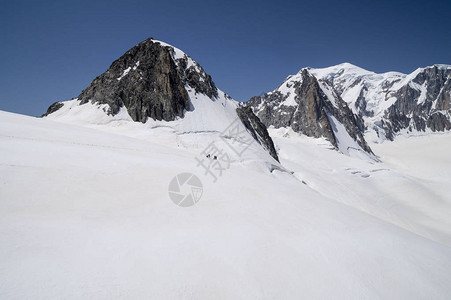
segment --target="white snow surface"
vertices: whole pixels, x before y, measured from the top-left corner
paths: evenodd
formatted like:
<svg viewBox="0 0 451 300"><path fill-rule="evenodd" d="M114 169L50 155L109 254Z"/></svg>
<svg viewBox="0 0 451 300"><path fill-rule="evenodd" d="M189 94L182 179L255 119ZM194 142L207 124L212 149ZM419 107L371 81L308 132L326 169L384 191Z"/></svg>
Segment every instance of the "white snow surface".
<svg viewBox="0 0 451 300"><path fill-rule="evenodd" d="M210 121L192 113L192 122L173 121L167 128L162 122L135 123L128 120L126 115L108 122L106 118L94 125L77 121L75 115L88 113L74 101L66 103L64 109L74 110L72 121L59 116L59 122L0 112L0 299L180 299L247 299L251 298L314 299L449 299L451 292L450 194L447 185L451 178L448 155L450 135L440 135L378 145L374 148L386 163L373 163L345 156L331 149L324 140L308 138L283 129L271 130L284 168L268 171L269 158L255 143L241 158L235 158L216 183L198 167L195 159L208 139L217 140L216 132L189 132L203 126L210 127ZM201 200L192 208L180 208L170 201L167 190L170 179L182 172L196 173L202 181L204 190ZM437 148L429 153L431 140ZM285 172L284 167L295 173Z"/></svg>
<svg viewBox="0 0 451 300"><path fill-rule="evenodd" d="M292 129L282 128L277 129L271 128L270 133L278 149L279 158L283 166L294 172L294 175L322 194L345 204L363 211L378 218L445 245L451 246L451 196L448 186L451 181L451 160L447 150L451 145L451 133L425 135L421 136L402 137L392 143L370 144L370 146L382 162L377 162L356 157L343 156L336 152L325 139L314 139L295 133Z"/></svg>
<svg viewBox="0 0 451 300"><path fill-rule="evenodd" d="M333 81L333 85L339 92L342 98L349 106L354 113L358 113L355 104L363 88L369 89L367 91L363 91L368 100L367 107L368 110L373 110L376 116L380 116L392 103L388 104L384 103L387 99L386 94L387 90L384 88L387 83L402 81L407 75L397 72L389 72L381 74L377 74L373 72L365 70L349 63L345 63L325 68L313 69L315 68L308 69L319 81Z"/></svg>
<svg viewBox="0 0 451 300"><path fill-rule="evenodd" d="M115 116L107 115L108 105L94 104L90 102L81 105L78 99L63 101L63 107L46 117L46 119L98 129L109 132L116 133L147 140L152 140L157 143L169 144L173 146L186 148L200 152L212 142L223 143L224 130L239 119L236 113L237 103L233 100L228 98L222 91L218 90L218 95L217 99L211 99L204 94L196 93L191 87L186 87L193 110L185 112L185 116L174 121L156 121L149 118L146 123L134 122L129 115L125 107L121 108L120 112ZM250 146L270 165L275 162L259 144L256 143ZM245 131L246 138L252 139L251 135ZM232 159L241 159L236 155Z"/></svg>

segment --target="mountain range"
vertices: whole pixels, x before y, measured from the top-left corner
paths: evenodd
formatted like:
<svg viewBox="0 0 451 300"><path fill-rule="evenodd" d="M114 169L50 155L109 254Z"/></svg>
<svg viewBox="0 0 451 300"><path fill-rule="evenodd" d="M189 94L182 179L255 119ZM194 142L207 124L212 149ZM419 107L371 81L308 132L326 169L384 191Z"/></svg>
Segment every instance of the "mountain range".
<svg viewBox="0 0 451 300"><path fill-rule="evenodd" d="M247 103L266 126L283 127L290 127L297 132L315 137L324 136L335 146L345 152L348 150L340 148L340 137L336 134L337 120L345 127L347 132L365 151L370 152L365 140L369 138L373 141L394 140L395 136L451 130L450 113L451 77L451 65L437 65L418 69L408 75L396 72L377 74L347 63L338 65L322 69L304 68L295 75L288 77L277 89L262 96L253 97Z"/></svg>
<svg viewBox="0 0 451 300"><path fill-rule="evenodd" d="M195 131L213 130L213 123L226 125L220 122L204 122L207 117L216 118L219 113L230 122L237 116L255 122L243 122L252 135L277 160L276 151L266 129L271 126L275 128L291 128L296 132L315 138L324 137L340 152L349 155L359 152L376 159L367 141L394 140L397 136L451 130L451 65L437 65L418 69L410 74L392 72L377 74L347 63L321 69L303 68L295 75L289 76L277 89L262 96L256 96L244 103L237 102L217 88L210 75L197 63L179 49L160 41L147 39L129 50L112 64L107 71L96 78L73 102L80 106L89 103L102 105L105 113L113 117L125 112L131 120L144 123L148 120L169 122L184 118L186 113L198 111L192 115L204 114L201 121L193 119L190 130ZM60 118L62 113L54 114L69 102L58 102L51 105L43 117ZM215 112L202 110L211 104ZM63 109L66 117L72 113ZM240 106L241 114L235 113ZM257 127L260 138L256 138ZM266 126L258 126L260 122ZM205 99L200 102L199 97Z"/></svg>

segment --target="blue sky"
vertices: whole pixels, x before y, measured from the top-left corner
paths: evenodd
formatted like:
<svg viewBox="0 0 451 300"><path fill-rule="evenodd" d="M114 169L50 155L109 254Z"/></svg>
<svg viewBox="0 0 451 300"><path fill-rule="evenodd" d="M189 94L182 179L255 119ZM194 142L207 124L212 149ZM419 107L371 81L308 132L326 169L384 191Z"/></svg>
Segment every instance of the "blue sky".
<svg viewBox="0 0 451 300"><path fill-rule="evenodd" d="M165 41L181 49L201 64L212 77L217 86L237 100L246 102L250 97L274 89L289 75L306 66L322 67L349 62L374 72L397 71L408 73L419 67L440 63L451 64L451 28L450 23L451 1L244 1L107 1L44 1L3 1L0 5L0 52L1 56L0 89L0 109L30 115L41 115L51 103L76 97L97 76L104 72L112 62L137 43L149 37Z"/></svg>

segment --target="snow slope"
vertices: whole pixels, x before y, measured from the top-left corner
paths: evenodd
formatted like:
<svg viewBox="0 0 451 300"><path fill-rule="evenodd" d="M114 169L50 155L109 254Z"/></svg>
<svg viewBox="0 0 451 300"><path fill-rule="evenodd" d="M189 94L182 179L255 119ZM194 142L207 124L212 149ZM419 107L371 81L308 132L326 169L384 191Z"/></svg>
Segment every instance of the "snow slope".
<svg viewBox="0 0 451 300"><path fill-rule="evenodd" d="M233 151L227 154L232 161L241 161L247 159L248 163L255 160L262 160L270 171L274 165L279 165L260 144L254 141L252 137L245 129L239 120L236 111L237 104L234 100L230 99L223 93L219 94L218 98L213 101L205 95L195 92L188 88L190 100L194 107L194 111L186 112L184 117L170 122L148 119L147 123L134 122L127 113L126 109L122 108L119 114L112 116L105 113L107 106L89 103L81 105L77 99L61 102L65 106L45 118L60 123L73 124L108 132L124 135L178 148L182 148L198 154L207 148L213 142L219 149L229 148L226 139L228 134L225 130L234 124L238 124L243 132L244 140L250 142L252 151L247 151L240 155ZM242 143L233 147L238 147L237 153L248 146Z"/></svg>
<svg viewBox="0 0 451 300"><path fill-rule="evenodd" d="M323 195L410 231L451 247L451 194L448 187L451 180L451 173L449 169L451 162L447 149L451 146L451 134L442 134L418 137L402 138L399 142L375 144L370 145L381 160L381 162L370 161L341 155L331 150L329 143L323 139L318 140L297 134L289 128L269 129L277 149L282 165L294 172L295 176Z"/></svg>
<svg viewBox="0 0 451 300"><path fill-rule="evenodd" d="M240 160L235 160L215 183L197 165L195 158L199 152L195 140L203 140L207 133L190 133L185 146L177 142L181 131L174 132L177 122L165 129L161 124L140 124L122 120L114 120L102 125L82 126L0 112L0 299L134 299L138 298L173 299L242 299L256 298L311 299L337 298L346 299L378 298L391 299L449 299L451 292L451 249L446 238L418 233L418 228L407 228L356 206L365 200L350 197L358 204L342 203L343 195L350 195L349 188L339 191L335 184L327 195L328 188L320 185L338 179L333 173L349 173L342 185L356 186L367 195L374 193L374 185L362 183L382 174L389 181L391 171L368 171L369 177L342 168L346 166L354 167L356 160L327 149L311 153L310 141L298 143L298 156L291 155L291 137L276 138L282 155L290 158L295 175L275 169L271 172L266 168L267 159L258 147L250 148ZM181 208L171 203L167 190L170 179L182 172L192 172L198 175L204 186L202 199L193 207ZM415 216L419 212L397 211L395 205L388 212L402 219ZM374 203L374 210L386 211L388 199L381 199L382 204ZM407 192L412 185L399 186L399 192ZM153 134L139 126L154 126Z"/></svg>

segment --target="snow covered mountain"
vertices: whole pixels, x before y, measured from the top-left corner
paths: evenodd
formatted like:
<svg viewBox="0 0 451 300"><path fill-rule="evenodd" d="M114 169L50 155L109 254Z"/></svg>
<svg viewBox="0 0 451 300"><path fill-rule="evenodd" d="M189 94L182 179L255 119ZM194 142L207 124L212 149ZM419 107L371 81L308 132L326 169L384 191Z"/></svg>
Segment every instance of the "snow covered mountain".
<svg viewBox="0 0 451 300"><path fill-rule="evenodd" d="M379 74L362 69L348 63L335 66L321 69L309 69L316 78L332 86L335 90L356 114L364 120L366 129L365 136L374 140L378 138L393 140L397 135L418 132L432 132L450 130L451 126L450 110L451 106L451 65L436 65L418 69L408 75L395 72Z"/></svg>
<svg viewBox="0 0 451 300"><path fill-rule="evenodd" d="M267 126L282 127L289 127L297 132L314 137L325 137L343 153L348 153L350 149L362 149L368 153L372 153L364 139L375 141L387 139L392 140L398 135L425 132L447 131L451 129L451 65L437 65L418 69L409 75L393 72L378 74L363 69L348 63L321 69L305 68L295 75L289 77L275 90L260 97L253 97L248 102L256 114Z"/></svg>
<svg viewBox="0 0 451 300"><path fill-rule="evenodd" d="M298 74L289 77L275 90L262 96L257 96L250 99L245 105L253 107L254 112L266 126L291 128L296 132L317 138L324 137L342 153L350 155L359 155L366 154L371 157L375 157L363 136L363 121L349 109L338 93L326 82L317 80L315 76L307 69L302 69Z"/></svg>
<svg viewBox="0 0 451 300"><path fill-rule="evenodd" d="M264 126L259 124L258 117L255 122L246 122L249 118L254 119L251 109L237 115L238 103L216 87L211 78L200 65L179 49L160 41L150 38L133 47L113 63L108 70L93 80L90 85L76 99L52 104L43 116L48 119L93 126L117 124L140 122L142 127L154 129L152 134L161 134L168 133L177 139L177 143L199 148L208 146L208 143L219 136L228 137L224 131L238 119L242 119L239 125L243 128L245 136L255 139L277 161L277 155L273 143ZM208 138L196 139L200 134L209 135Z"/></svg>

